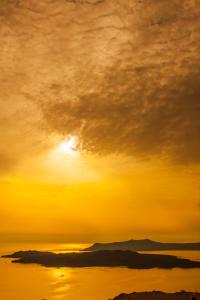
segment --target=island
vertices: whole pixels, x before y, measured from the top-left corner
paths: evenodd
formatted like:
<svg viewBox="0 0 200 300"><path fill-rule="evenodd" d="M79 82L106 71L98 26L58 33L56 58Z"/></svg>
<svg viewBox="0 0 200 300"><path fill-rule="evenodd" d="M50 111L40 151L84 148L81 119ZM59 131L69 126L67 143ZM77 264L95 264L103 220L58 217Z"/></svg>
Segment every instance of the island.
<svg viewBox="0 0 200 300"><path fill-rule="evenodd" d="M192 243L164 243L158 242L148 239L139 240L135 240L131 239L131 240L119 242L105 243L96 243L89 247L85 249L82 250L85 251L89 251L110 250L123 250L142 251L149 251L178 250L200 250L200 242Z"/></svg>
<svg viewBox="0 0 200 300"><path fill-rule="evenodd" d="M14 258L13 263L32 264L30 263L39 264L48 267L122 267L138 269L164 268L169 269L177 267L180 268L200 268L200 262L187 259L180 258L171 255L143 254L127 250L124 251L120 250L106 250L91 252L69 253L58 253L35 251L29 250L31 251L22 251L16 252L10 255L2 256L9 258Z"/></svg>
<svg viewBox="0 0 200 300"><path fill-rule="evenodd" d="M196 300L200 299L200 293L196 293L183 291L174 293L166 293L158 291L154 291L152 292L136 292L129 294L121 294L118 296L112 299L108 299L111 300L187 300Z"/></svg>

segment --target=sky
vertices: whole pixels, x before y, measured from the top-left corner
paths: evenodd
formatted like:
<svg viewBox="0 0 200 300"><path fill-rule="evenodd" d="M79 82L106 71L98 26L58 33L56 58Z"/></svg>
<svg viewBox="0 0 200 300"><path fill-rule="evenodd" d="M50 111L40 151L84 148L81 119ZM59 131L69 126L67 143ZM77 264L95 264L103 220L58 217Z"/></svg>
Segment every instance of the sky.
<svg viewBox="0 0 200 300"><path fill-rule="evenodd" d="M1 193L0 208L0 240L7 241L85 242L148 238L164 241L200 241L200 59L200 5L198 0L136 0L132 1L122 0L1 0L0 5L0 186Z"/></svg>

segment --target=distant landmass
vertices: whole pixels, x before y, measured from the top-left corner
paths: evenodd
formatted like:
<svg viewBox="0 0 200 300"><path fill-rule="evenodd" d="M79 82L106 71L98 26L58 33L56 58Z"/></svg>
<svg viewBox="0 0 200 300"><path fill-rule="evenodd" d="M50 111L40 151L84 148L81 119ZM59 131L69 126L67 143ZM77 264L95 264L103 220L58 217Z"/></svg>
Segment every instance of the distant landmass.
<svg viewBox="0 0 200 300"><path fill-rule="evenodd" d="M153 241L149 239L145 239L141 240L131 240L119 242L105 243L96 243L89 247L83 250L84 251L90 251L109 250L121 250L142 251L152 251L173 250L200 250L200 242L194 243L164 243Z"/></svg>
<svg viewBox="0 0 200 300"><path fill-rule="evenodd" d="M152 291L154 292L140 292L128 294L122 294L110 300L186 300L184 299L192 300L196 300L200 299L200 293L185 292L185 291L173 293L167 293L156 291Z"/></svg>
<svg viewBox="0 0 200 300"><path fill-rule="evenodd" d="M200 268L200 262L187 259L177 258L176 256L168 255L146 254L142 254L128 250L124 251L120 250L104 250L100 251L89 252L73 253L60 253L58 254L50 252L30 251L20 251L10 255L2 256L4 257L13 258L17 258L12 262L17 263L29 264L34 263L39 264L48 267L124 267L138 269L165 268L170 269L175 267L184 268Z"/></svg>

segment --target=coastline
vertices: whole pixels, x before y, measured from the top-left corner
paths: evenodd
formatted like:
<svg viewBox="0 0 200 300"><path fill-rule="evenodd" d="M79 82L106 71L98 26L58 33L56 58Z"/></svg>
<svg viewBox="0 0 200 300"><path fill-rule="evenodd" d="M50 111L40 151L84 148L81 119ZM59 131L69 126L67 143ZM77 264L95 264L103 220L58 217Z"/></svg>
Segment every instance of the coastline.
<svg viewBox="0 0 200 300"><path fill-rule="evenodd" d="M106 250L91 252L82 252L78 253L74 252L70 253L58 253L46 252L31 250L27 251L19 251L14 253L10 255L5 255L2 257L9 258L14 258L13 263L31 264L34 263L47 267L124 267L134 269L143 269L162 268L166 269L179 268L200 268L200 262L187 259L179 258L175 256L169 255L143 254L136 252L131 251L113 250Z"/></svg>

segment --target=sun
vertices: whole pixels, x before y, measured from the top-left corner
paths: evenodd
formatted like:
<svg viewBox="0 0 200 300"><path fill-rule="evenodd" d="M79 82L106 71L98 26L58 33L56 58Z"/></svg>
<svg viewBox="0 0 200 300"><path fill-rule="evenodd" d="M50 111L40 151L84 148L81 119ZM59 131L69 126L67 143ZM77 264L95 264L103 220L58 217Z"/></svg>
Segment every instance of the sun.
<svg viewBox="0 0 200 300"><path fill-rule="evenodd" d="M69 136L66 140L59 144L58 149L61 152L71 156L78 156L80 154L77 148L78 144L77 138L74 136Z"/></svg>

